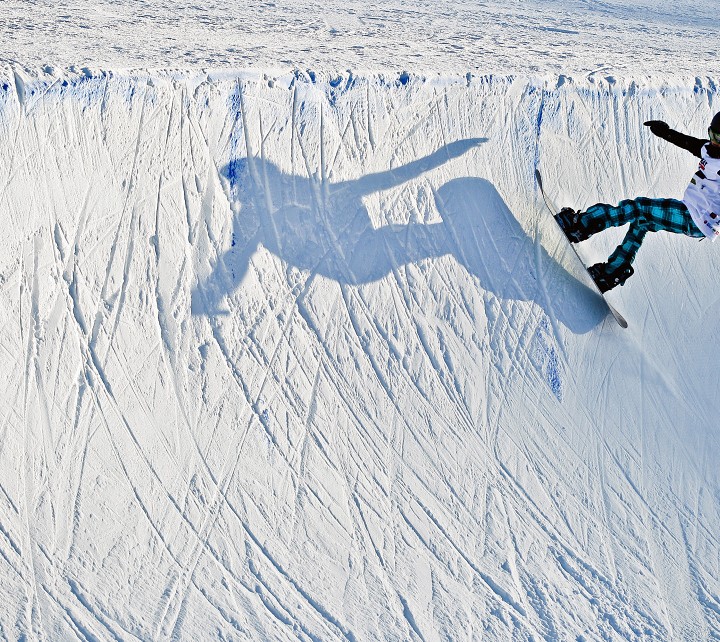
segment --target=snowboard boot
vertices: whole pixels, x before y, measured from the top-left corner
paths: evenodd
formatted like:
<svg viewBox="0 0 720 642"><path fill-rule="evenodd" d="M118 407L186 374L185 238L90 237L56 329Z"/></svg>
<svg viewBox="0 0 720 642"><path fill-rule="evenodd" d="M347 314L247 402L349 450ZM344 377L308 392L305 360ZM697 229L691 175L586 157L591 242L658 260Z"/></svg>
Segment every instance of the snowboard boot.
<svg viewBox="0 0 720 642"><path fill-rule="evenodd" d="M587 230L581 223L582 212L576 211L565 206L559 213L555 215L555 219L560 226L571 243L578 243L585 240L594 233Z"/></svg>
<svg viewBox="0 0 720 642"><path fill-rule="evenodd" d="M602 293L604 293L619 285L622 286L625 282L634 272L633 266L629 264L620 266L619 268L611 269L607 263L598 263L588 268L588 271Z"/></svg>

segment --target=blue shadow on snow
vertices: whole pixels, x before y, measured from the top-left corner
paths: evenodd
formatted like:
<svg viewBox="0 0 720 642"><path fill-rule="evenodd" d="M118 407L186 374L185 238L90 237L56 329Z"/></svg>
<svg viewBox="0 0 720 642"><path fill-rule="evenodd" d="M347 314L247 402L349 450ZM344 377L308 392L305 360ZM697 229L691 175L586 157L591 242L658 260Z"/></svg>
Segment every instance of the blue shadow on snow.
<svg viewBox="0 0 720 642"><path fill-rule="evenodd" d="M436 203L443 222L428 224L412 223L374 228L362 197L398 186L466 152L487 139L467 139L448 144L428 156L392 170L366 175L356 180L334 183L283 173L273 164L255 157L234 159L222 169L234 214L232 247L220 256L211 274L192 293L193 314L212 315L221 313L221 302L241 284L253 254L260 244L286 263L342 283L355 285L377 281L401 266L450 254L477 278L481 287L503 300L533 301L577 335L587 332L601 322L607 313L596 295L559 265L527 235L490 181L480 178L457 178L446 183L435 192ZM547 297L537 276L538 265L543 270Z"/></svg>

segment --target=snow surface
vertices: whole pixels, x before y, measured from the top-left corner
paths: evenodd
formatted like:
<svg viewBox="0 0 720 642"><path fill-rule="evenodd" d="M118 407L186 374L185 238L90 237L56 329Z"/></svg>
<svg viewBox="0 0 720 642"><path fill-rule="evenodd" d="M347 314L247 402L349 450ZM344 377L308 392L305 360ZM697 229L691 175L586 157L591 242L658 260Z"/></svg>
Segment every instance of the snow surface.
<svg viewBox="0 0 720 642"><path fill-rule="evenodd" d="M651 136L641 122L654 117L699 137L718 110L716 3L587 1L495 2L331 3L257 2L70 2L42 4L4 0L0 16L0 208L6 220L0 242L0 610L0 640L634 640L708 640L720 638L718 403L711 391L720 355L710 331L720 308L714 277L720 268L717 244L660 233L646 238L629 284L609 295L631 324L622 331L587 286L533 184L537 166L555 203L580 207L639 195L680 197L697 164L692 156ZM579 246L588 262L605 258L624 233L613 229Z"/></svg>
<svg viewBox="0 0 720 642"><path fill-rule="evenodd" d="M719 352L708 331L720 309L714 278L720 263L713 244L659 233L648 238L638 257L636 277L612 298L632 324L622 331L580 280L532 182L537 163L556 201L579 206L636 194L678 196L695 167L694 158L648 135L641 121L653 116L700 135L720 102L714 85L511 77L448 78L432 81L406 75L268 75L256 72L28 75L8 68L0 85L2 207L6 222L0 259L2 389L0 393L0 635L7 639L176 640L460 640L698 640L720 635L717 401L712 392ZM582 248L588 257L601 257L621 233L609 232Z"/></svg>
<svg viewBox="0 0 720 642"><path fill-rule="evenodd" d="M0 9L0 60L23 66L126 68L210 67L227 66L265 70L269 68L379 72L389 70L435 73L507 73L606 74L632 76L673 72L701 76L717 74L718 0L636 0L454 0L447 2L428 0L369 2L365 0L202 0L68 0L38 3L32 0L3 0Z"/></svg>

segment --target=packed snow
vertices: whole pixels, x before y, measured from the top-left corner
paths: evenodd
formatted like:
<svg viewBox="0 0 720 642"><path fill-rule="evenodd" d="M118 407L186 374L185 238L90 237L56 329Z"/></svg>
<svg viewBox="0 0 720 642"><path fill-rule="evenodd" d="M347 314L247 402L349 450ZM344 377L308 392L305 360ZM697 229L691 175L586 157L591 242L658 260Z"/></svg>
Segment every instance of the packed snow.
<svg viewBox="0 0 720 642"><path fill-rule="evenodd" d="M3 0L0 10L0 59L22 66L126 68L219 67L306 69L333 71L420 71L427 73L502 73L609 74L630 77L671 72L702 76L717 73L717 43L718 1L660 0L458 0L447 2L428 0L369 2L365 0L202 0L67 0L37 4L30 0Z"/></svg>
<svg viewBox="0 0 720 642"><path fill-rule="evenodd" d="M371 10L352 1L303 21L288 2L245 4L232 13L227 4L63 2L2 41L0 80L0 207L6 216L0 251L0 640L703 640L720 638L718 403L710 391L719 356L710 331L720 306L713 277L720 268L717 244L661 233L649 235L638 254L635 276L608 296L630 323L622 330L593 291L547 211L533 177L538 167L554 203L579 207L640 195L681 197L697 159L651 135L642 122L656 118L701 137L720 102L704 39L693 43L700 65L693 70L685 37L713 33L708 7L690 17L681 3L629 7L616 2L473 3L415 3L404 19L397 6ZM604 259L622 237L623 229L604 232L579 246L588 263ZM423 41L422 65L387 36L397 24L398 42ZM29 3L8 0L2 9L8 33ZM311 46L326 24L346 60L326 45ZM449 57L449 24L462 48ZM618 39L601 38L601 16ZM647 58L634 62L630 39ZM169 54L170 35L183 47Z"/></svg>

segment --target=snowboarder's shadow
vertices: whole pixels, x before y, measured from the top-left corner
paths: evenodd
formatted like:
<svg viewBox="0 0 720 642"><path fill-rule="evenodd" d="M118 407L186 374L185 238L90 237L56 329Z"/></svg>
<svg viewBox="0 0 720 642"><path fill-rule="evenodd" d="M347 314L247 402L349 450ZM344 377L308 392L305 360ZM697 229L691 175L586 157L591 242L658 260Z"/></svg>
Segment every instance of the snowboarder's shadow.
<svg viewBox="0 0 720 642"><path fill-rule="evenodd" d="M504 300L534 301L576 334L587 332L601 321L607 312L594 294L557 264L542 247L536 248L490 181L480 178L457 178L446 183L435 192L435 201L443 222L429 224L415 223L374 227L363 200L364 196L401 185L482 143L485 139L466 139L449 144L430 155L399 168L338 183L282 173L273 163L257 158L235 158L220 171L234 213L232 247L219 258L211 274L197 285L192 297L193 313L207 315L222 314L224 298L236 291L247 271L259 244L291 266L347 284L357 285L373 282L410 263L451 255L479 280L479 286ZM551 285L551 296L545 295L538 276L538 265Z"/></svg>

